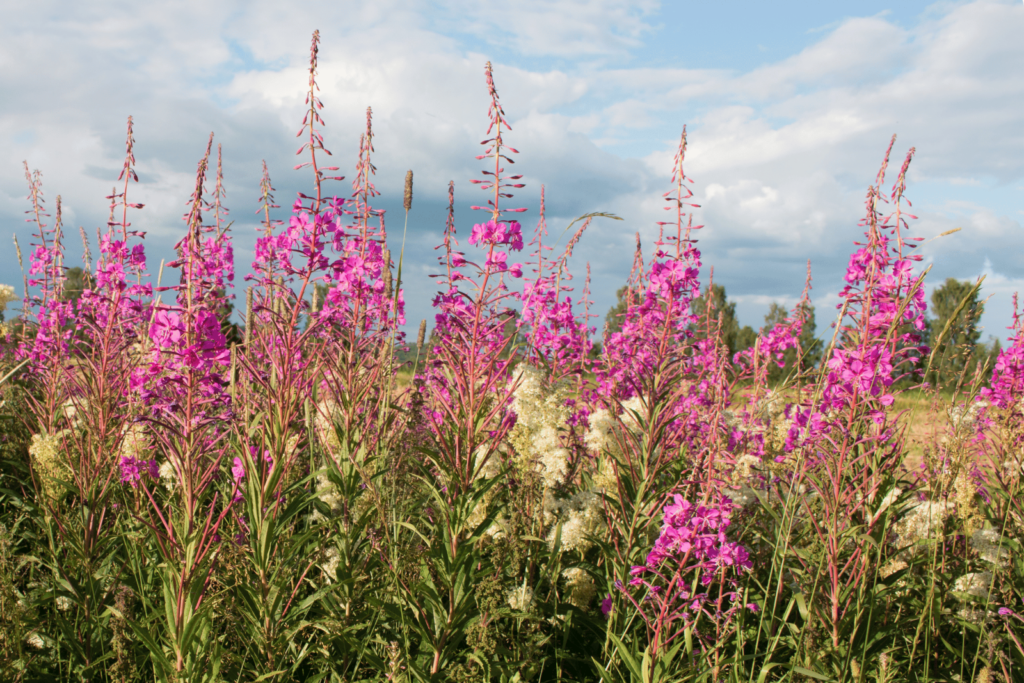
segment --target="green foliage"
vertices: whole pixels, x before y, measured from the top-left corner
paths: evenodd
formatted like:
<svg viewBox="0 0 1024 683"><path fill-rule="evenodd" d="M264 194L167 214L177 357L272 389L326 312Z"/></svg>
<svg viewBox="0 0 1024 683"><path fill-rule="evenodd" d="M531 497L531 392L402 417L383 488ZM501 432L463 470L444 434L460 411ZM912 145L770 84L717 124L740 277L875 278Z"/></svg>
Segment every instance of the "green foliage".
<svg viewBox="0 0 1024 683"><path fill-rule="evenodd" d="M80 267L72 267L65 270L65 278L61 295L61 299L65 301L77 302L81 297L84 290L90 287L90 274L86 272Z"/></svg>
<svg viewBox="0 0 1024 683"><path fill-rule="evenodd" d="M619 288L616 292L616 304L611 307L605 317L605 323L604 334L609 335L621 331L623 320L628 309L629 301L628 296L629 288L628 285Z"/></svg>
<svg viewBox="0 0 1024 683"><path fill-rule="evenodd" d="M980 287L949 277L944 283L933 290L931 297L931 312L936 316L928 321L928 343L932 350L933 358L930 375L925 379L937 386L953 386L974 369L977 363L976 351L981 334L978 323L984 311L984 302L979 300Z"/></svg>

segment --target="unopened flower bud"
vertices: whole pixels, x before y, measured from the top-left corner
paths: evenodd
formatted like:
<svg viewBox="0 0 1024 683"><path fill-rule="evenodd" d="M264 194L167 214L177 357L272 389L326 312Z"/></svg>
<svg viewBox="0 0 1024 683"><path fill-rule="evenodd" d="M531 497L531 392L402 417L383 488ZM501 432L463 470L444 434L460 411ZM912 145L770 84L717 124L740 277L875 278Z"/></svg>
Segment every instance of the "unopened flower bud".
<svg viewBox="0 0 1024 683"><path fill-rule="evenodd" d="M19 264L19 268L24 269L21 249L16 235L14 235L14 243L16 250L17 257Z"/></svg>
<svg viewBox="0 0 1024 683"><path fill-rule="evenodd" d="M251 340L253 320L253 294L252 287L248 287L246 291L245 331L245 337L244 342L247 347L249 346Z"/></svg>

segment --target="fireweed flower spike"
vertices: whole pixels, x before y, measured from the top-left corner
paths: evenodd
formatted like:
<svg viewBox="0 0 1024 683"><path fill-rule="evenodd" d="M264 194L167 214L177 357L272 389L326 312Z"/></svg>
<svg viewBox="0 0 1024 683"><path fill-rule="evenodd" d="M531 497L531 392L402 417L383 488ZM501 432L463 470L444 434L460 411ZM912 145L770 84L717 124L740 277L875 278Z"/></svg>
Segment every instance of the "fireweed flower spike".
<svg viewBox="0 0 1024 683"><path fill-rule="evenodd" d="M734 595L737 587L736 576L742 571L749 571L752 567L747 550L740 544L728 541L725 531L730 524L732 504L724 498L718 506L696 505L675 494L671 503L664 507L661 532L643 565L635 566L631 569L630 587L645 589L640 596L623 586L619 589L634 606L646 623L651 641L651 656L655 658L660 650L667 647L689 627L699 623L702 617L716 624L719 630L732 619L741 604L733 598L722 599L723 595ZM710 635L698 627L694 632L698 639ZM730 592L715 590L720 585Z"/></svg>
<svg viewBox="0 0 1024 683"><path fill-rule="evenodd" d="M440 259L446 273L439 277L442 290L435 298L435 334L439 343L434 347L426 374L430 402L427 414L438 448L437 465L449 479L449 493L454 496L466 491L513 424L508 412L509 392L507 381L513 359L506 353L513 339L505 333L505 323L516 315L506 304L518 295L508 290L504 280L505 273L521 271L521 267L508 263L509 252L523 248L521 224L501 221L501 199L512 197L508 189L523 185L506 183L502 177L504 162L512 163L506 152L516 152L504 144L503 129L511 130L504 117L488 62L485 68L486 81L491 98L488 133L495 136L480 143L488 147L480 159L494 159L494 171L483 171L486 179L471 181L492 192L488 207L473 207L491 213L489 221L474 225L468 242L486 254L482 266L465 259L454 236L454 188L449 187L449 210L444 239L444 254ZM467 275L465 269L475 268L475 275Z"/></svg>

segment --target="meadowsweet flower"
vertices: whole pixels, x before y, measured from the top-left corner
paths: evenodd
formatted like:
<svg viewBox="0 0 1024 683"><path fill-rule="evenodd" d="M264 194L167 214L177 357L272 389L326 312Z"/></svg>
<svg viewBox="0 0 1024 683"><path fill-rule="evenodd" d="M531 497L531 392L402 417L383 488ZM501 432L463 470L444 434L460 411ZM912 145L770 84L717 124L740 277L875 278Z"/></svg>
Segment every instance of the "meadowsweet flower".
<svg viewBox="0 0 1024 683"><path fill-rule="evenodd" d="M159 465L157 473L160 480L168 492L173 491L177 483L177 473L173 465L169 460L165 460L162 464Z"/></svg>
<svg viewBox="0 0 1024 683"><path fill-rule="evenodd" d="M586 431L584 437L584 443L591 454L597 457L610 448L611 444L610 432L614 424L614 418L609 410L602 408L591 413L588 418L589 427Z"/></svg>
<svg viewBox="0 0 1024 683"><path fill-rule="evenodd" d="M634 396L622 403L623 410L621 416L622 424L633 433L638 434L643 430L643 422L647 417L647 409L642 399L638 396Z"/></svg>
<svg viewBox="0 0 1024 683"><path fill-rule="evenodd" d="M5 311L8 304L19 299L13 286L4 284L0 284L0 312Z"/></svg>
<svg viewBox="0 0 1024 683"><path fill-rule="evenodd" d="M321 473L316 476L317 488L317 497L327 505L330 509L332 517L336 517L342 513L344 502L335 484L331 482L326 473ZM312 517L313 521L323 521L327 518L318 510L314 510Z"/></svg>
<svg viewBox="0 0 1024 683"><path fill-rule="evenodd" d="M600 495L594 492L582 491L565 500L547 499L546 512L555 522L549 532L547 539L550 548L553 549L557 538L561 552L578 551L583 554L592 547L594 537L599 537L606 526Z"/></svg>
<svg viewBox="0 0 1024 683"><path fill-rule="evenodd" d="M597 469L592 478L594 490L609 497L615 497L618 491L618 482L615 467L611 459L607 457L598 460Z"/></svg>
<svg viewBox="0 0 1024 683"><path fill-rule="evenodd" d="M516 421L509 436L509 441L518 455L539 471L542 477L545 487L549 488L563 483L568 467L569 452L561 444L560 433L571 413L566 401L571 396L571 387L565 382L550 384L541 370L522 362L516 369L510 384L514 389L511 410L516 414Z"/></svg>
<svg viewBox="0 0 1024 683"><path fill-rule="evenodd" d="M967 467L961 466L954 481L953 485L957 516L966 522L968 527L974 526L976 528L976 517L977 511L975 503L978 487L977 483L971 472Z"/></svg>
<svg viewBox="0 0 1024 683"><path fill-rule="evenodd" d="M911 508L905 516L894 525L894 529L898 537L898 545L910 546L905 552L912 553L929 545L942 535L946 519L949 515L952 507L951 503L925 501Z"/></svg>
<svg viewBox="0 0 1024 683"><path fill-rule="evenodd" d="M512 609L521 612L526 612L531 610L534 605L535 599L533 588L525 585L521 585L511 590L507 595L507 602Z"/></svg>
<svg viewBox="0 0 1024 683"><path fill-rule="evenodd" d="M336 547L332 546L325 551L325 561L320 565L329 584L335 580L337 570L340 564L340 555Z"/></svg>
<svg viewBox="0 0 1024 683"><path fill-rule="evenodd" d="M979 529L970 538L970 545L975 549L982 560L1000 568L1008 566L1010 554L1009 550L1001 545L1000 534L992 529Z"/></svg>
<svg viewBox="0 0 1024 683"><path fill-rule="evenodd" d="M502 461L498 454L503 447L499 446L499 452L491 452L488 458L488 446L485 444L477 448L475 456L478 467L476 475L476 479L491 479L499 476L502 470Z"/></svg>
<svg viewBox="0 0 1024 683"><path fill-rule="evenodd" d="M723 490L724 494L728 497L734 506L741 509L758 501L757 495L753 488L744 484L734 488L727 488Z"/></svg>
<svg viewBox="0 0 1024 683"><path fill-rule="evenodd" d="M334 425L339 409L337 402L330 398L326 398L316 405L316 413L314 419L313 430L322 447L333 457L340 453L341 445Z"/></svg>
<svg viewBox="0 0 1024 683"><path fill-rule="evenodd" d="M125 426L122 430L122 437L119 449L119 454L122 459L127 458L140 461L144 459L143 456L149 453L151 449L150 443L145 431L145 427L143 423L135 423Z"/></svg>
<svg viewBox="0 0 1024 683"><path fill-rule="evenodd" d="M52 434L34 434L29 445L29 454L33 468L39 477L43 495L51 501L56 501L62 490L56 480L67 478L71 475L71 471L62 454L64 439L69 432L65 430Z"/></svg>
<svg viewBox="0 0 1024 683"><path fill-rule="evenodd" d="M954 583L953 592L973 597L986 602L990 596L990 589L993 577L991 573L987 571L982 572L968 573L958 578Z"/></svg>
<svg viewBox="0 0 1024 683"><path fill-rule="evenodd" d="M763 464L762 460L759 456L747 453L744 453L736 458L734 465L733 476L733 483L740 484L747 482L759 471Z"/></svg>
<svg viewBox="0 0 1024 683"><path fill-rule="evenodd" d="M488 502L486 499L478 502L466 520L467 527L474 530L482 524L486 519L488 507Z"/></svg>
<svg viewBox="0 0 1024 683"><path fill-rule="evenodd" d="M587 609L598 591L595 581L587 571L576 567L567 569L562 572L562 577L565 581L567 589L567 602L581 609Z"/></svg>
<svg viewBox="0 0 1024 683"><path fill-rule="evenodd" d="M950 411L950 423L956 431L962 426L967 428L975 426L989 404L988 402L979 400L974 402L967 406L961 405L954 406Z"/></svg>
<svg viewBox="0 0 1024 683"><path fill-rule="evenodd" d="M81 399L77 401L69 399L62 404L60 408L72 429L82 429L85 425L82 412L79 408L78 404L82 404L83 408L87 406L87 402Z"/></svg>
<svg viewBox="0 0 1024 683"><path fill-rule="evenodd" d="M984 607L992 598L991 592L993 576L989 571L967 573L954 581L953 594L964 604L958 612L958 615L965 620L975 624L983 624L996 615L994 611Z"/></svg>

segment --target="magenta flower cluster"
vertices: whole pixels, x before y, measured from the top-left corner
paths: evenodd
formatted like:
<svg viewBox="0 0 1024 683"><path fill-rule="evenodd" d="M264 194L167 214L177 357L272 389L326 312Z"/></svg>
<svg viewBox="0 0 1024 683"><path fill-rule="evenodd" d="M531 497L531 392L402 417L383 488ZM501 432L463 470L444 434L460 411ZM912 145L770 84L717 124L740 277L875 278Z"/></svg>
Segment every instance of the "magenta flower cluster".
<svg viewBox="0 0 1024 683"><path fill-rule="evenodd" d="M155 459L144 460L129 456L122 456L120 460L119 465L121 476L121 482L129 485L133 488L138 488L140 482L144 473L154 480L159 477L159 468Z"/></svg>
<svg viewBox="0 0 1024 683"><path fill-rule="evenodd" d="M747 550L742 545L728 541L726 533L733 507L729 499L723 498L718 506L697 505L676 494L670 504L665 507L661 531L644 564L632 568L630 585L648 585L644 576L649 572L665 573L664 565L674 559L680 566L685 565L687 573L701 570L701 582L706 586L714 581L717 571L727 568L748 569L752 567ZM668 571L676 571L674 565Z"/></svg>

